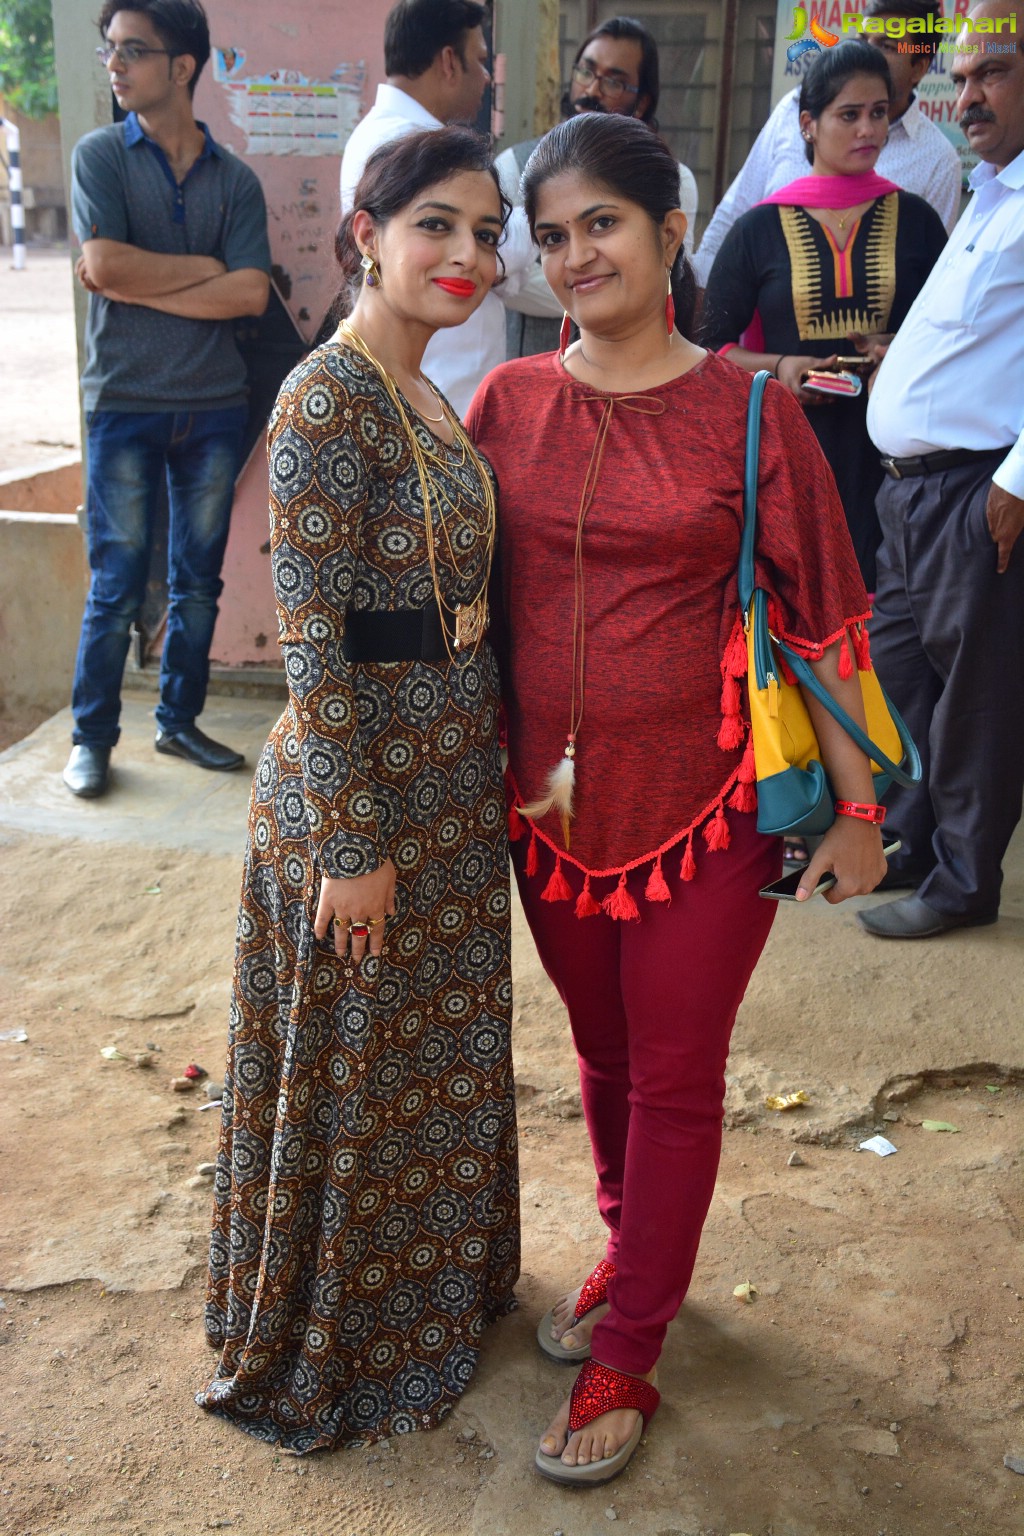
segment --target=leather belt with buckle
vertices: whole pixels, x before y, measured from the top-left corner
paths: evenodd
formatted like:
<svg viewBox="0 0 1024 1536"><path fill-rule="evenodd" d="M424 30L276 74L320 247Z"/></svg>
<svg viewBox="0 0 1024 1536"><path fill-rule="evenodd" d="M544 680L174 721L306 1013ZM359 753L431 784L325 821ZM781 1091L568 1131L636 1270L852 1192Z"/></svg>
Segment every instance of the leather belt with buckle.
<svg viewBox="0 0 1024 1536"><path fill-rule="evenodd" d="M881 455L881 464L887 475L896 480L901 480L906 477L923 476L971 463L979 459L1005 455L1009 450L1009 445L1006 449L986 450L938 450L919 456L899 458Z"/></svg>

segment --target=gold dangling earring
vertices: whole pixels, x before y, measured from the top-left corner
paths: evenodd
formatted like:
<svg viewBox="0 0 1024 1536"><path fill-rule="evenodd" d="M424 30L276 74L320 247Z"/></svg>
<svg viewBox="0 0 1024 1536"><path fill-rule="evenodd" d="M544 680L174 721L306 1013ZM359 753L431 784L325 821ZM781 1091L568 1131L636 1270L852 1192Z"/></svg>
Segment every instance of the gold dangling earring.
<svg viewBox="0 0 1024 1536"><path fill-rule="evenodd" d="M672 289L672 271L668 269L668 288L665 309L666 330L670 340L675 328L675 307Z"/></svg>
<svg viewBox="0 0 1024 1536"><path fill-rule="evenodd" d="M372 256L367 252L362 257L360 264L364 274L365 286L370 287L382 286L381 274Z"/></svg>

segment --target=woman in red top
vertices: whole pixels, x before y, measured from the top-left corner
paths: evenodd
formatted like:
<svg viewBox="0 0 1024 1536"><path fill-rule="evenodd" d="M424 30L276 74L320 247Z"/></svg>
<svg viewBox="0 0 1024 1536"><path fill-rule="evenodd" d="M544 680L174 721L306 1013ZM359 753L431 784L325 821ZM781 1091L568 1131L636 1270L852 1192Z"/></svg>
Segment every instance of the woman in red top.
<svg viewBox="0 0 1024 1536"><path fill-rule="evenodd" d="M586 1282L557 1301L537 1334L547 1354L585 1362L572 1393L541 1440L537 1466L556 1481L602 1482L622 1471L659 1399L652 1378L665 1333L687 1290L719 1163L725 1065L733 1020L776 910L757 890L780 873L781 843L756 832L753 766L741 689L746 657L737 593L746 410L752 376L688 341L695 289L685 258L676 166L666 146L640 122L590 113L559 125L537 147L524 173L525 204L550 286L581 333L569 350L515 361L492 372L476 395L467 424L498 475L513 856L526 913L542 960L569 1011L598 1178L598 1207L610 1233L606 1254ZM832 477L798 404L782 386L767 385L760 465L758 581L772 593L775 622L849 712L863 720L857 681L839 661L849 625L865 620L868 604ZM879 830L873 823L840 815L811 860L803 880L809 894L826 869L838 876L829 901L869 892L885 872ZM835 790L844 800L874 802L870 764L837 725L808 700Z"/></svg>

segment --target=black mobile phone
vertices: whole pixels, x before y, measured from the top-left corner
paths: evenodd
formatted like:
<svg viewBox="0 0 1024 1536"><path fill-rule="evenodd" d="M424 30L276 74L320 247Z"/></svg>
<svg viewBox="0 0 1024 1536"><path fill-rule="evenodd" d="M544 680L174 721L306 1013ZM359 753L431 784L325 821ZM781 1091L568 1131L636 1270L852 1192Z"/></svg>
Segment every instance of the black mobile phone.
<svg viewBox="0 0 1024 1536"><path fill-rule="evenodd" d="M802 876L804 872L802 867L797 869L760 889L759 895L767 899L795 901ZM811 896L820 894L832 888L836 882L836 876L830 872L822 876ZM883 846L883 853L886 859L900 849L902 845L899 839Z"/></svg>

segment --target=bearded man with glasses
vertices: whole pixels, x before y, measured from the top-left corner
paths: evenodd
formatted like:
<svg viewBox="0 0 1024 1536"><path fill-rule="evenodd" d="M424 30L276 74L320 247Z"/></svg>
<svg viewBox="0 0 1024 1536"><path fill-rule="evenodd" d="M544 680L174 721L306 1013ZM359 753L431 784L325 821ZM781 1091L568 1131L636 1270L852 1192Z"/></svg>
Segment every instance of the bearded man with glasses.
<svg viewBox="0 0 1024 1536"><path fill-rule="evenodd" d="M192 113L192 94L210 52L208 22L199 0L106 0L98 24L103 41L96 51L125 120L91 131L75 147L72 158L72 221L81 252L75 272L90 295L82 392L87 432L87 538L91 577L73 683L73 749L62 778L73 795L92 799L107 790L110 754L118 739L121 683L132 625L145 595L156 505L164 481L169 502L167 626L162 658L155 748L206 769L224 771L241 767L242 755L206 736L194 723L204 706L222 563L247 414L245 369L234 339L234 319L262 314L268 300L270 261L265 204L257 176L241 161L222 150Z"/></svg>
<svg viewBox="0 0 1024 1536"><path fill-rule="evenodd" d="M643 24L629 17L613 17L598 25L580 44L561 103L563 119L584 112L604 112L636 117L657 129L656 111L659 95L659 60L657 42ZM507 359L558 350L559 322L537 318L536 300L548 294L538 261L535 274L518 295L507 297ZM506 148L496 159L503 190L514 206L521 206L520 177L539 137ZM688 220L683 248L691 255L698 202L697 182L689 168L680 163L680 208Z"/></svg>

